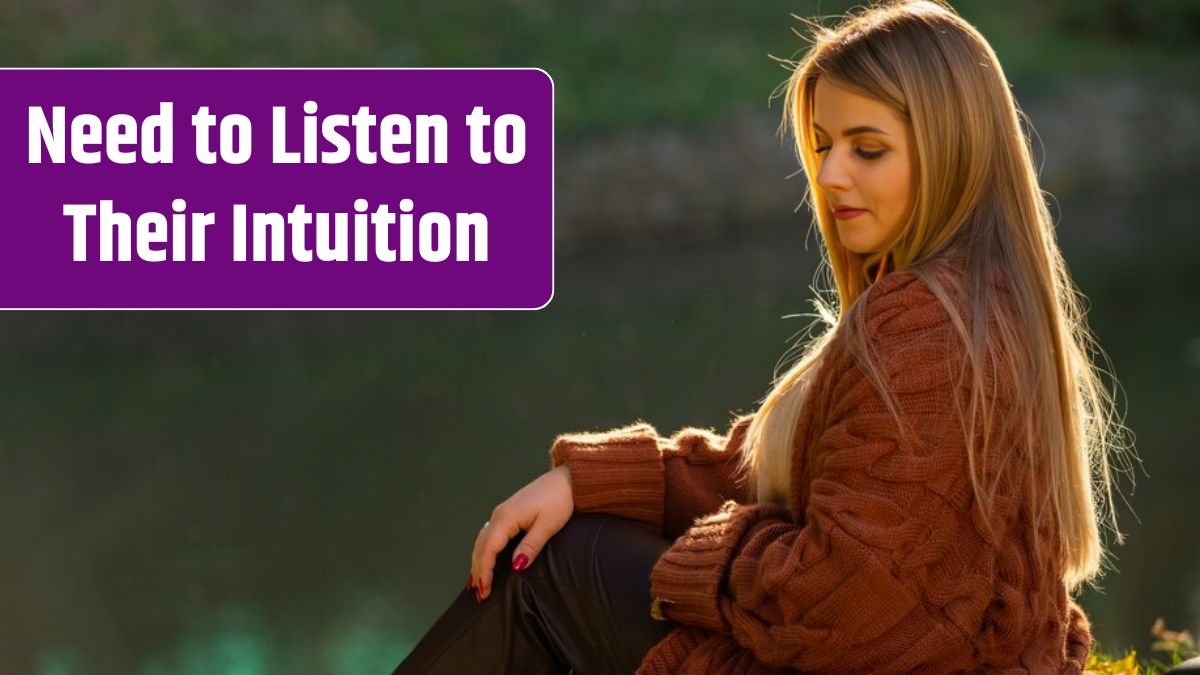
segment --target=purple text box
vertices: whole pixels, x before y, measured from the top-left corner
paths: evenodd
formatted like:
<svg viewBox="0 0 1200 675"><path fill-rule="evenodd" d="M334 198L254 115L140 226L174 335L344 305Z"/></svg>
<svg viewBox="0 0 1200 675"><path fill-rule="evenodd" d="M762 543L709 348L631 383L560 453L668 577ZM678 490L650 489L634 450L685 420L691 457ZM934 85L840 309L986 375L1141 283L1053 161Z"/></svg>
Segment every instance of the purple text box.
<svg viewBox="0 0 1200 675"><path fill-rule="evenodd" d="M0 69L0 163L7 205L0 248L0 308L153 308L536 309L548 304L553 294L553 82L537 69ZM204 105L214 117L207 150L218 158L207 164L199 156L193 116ZM146 122L162 119L162 102L170 102L171 162L148 163L164 145L164 130ZM100 223L106 205L129 217L129 225ZM281 221L255 227L254 213L277 214ZM121 260L121 231L128 231L130 260ZM222 124L228 129L225 162L220 156ZM245 227L238 229L235 205L244 206ZM475 112L476 141L466 121ZM208 225L190 214L213 214ZM247 123L251 132L248 146L241 132ZM254 259L256 239L265 260ZM102 259L107 238L111 260ZM281 163L299 154L300 163Z"/></svg>

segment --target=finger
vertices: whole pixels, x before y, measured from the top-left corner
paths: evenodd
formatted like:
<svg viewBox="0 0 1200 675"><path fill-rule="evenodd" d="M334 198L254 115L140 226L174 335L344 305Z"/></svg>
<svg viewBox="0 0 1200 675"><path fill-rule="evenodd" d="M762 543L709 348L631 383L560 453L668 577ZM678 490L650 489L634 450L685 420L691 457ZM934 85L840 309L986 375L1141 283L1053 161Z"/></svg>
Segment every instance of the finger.
<svg viewBox="0 0 1200 675"><path fill-rule="evenodd" d="M536 559L549 539L555 534L554 530L542 517L534 521L513 553L511 564L514 571L519 572L525 569Z"/></svg>
<svg viewBox="0 0 1200 675"><path fill-rule="evenodd" d="M479 574L478 582L481 589L480 598L487 598L490 594L496 556L507 546L509 541L521 530L515 521L501 522L493 521L482 540L480 553Z"/></svg>
<svg viewBox="0 0 1200 675"><path fill-rule="evenodd" d="M479 588L480 554L483 541L486 535L486 532L491 522L485 522L476 536L471 555L470 572L472 583L472 588Z"/></svg>

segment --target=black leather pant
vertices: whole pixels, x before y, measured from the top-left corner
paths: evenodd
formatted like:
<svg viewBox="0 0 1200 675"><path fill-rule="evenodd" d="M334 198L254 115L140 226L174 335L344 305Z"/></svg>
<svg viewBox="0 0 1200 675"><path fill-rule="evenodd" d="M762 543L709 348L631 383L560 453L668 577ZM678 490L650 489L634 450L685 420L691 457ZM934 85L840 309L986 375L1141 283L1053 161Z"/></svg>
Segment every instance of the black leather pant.
<svg viewBox="0 0 1200 675"><path fill-rule="evenodd" d="M511 570L511 561L519 536L497 557L491 595L478 606L473 591L464 589L392 675L500 673L527 674L572 672L576 675L632 674L646 653L675 626L671 623L650 618L649 572L670 542L627 520L602 514L577 514L550 540L528 568L518 573Z"/></svg>

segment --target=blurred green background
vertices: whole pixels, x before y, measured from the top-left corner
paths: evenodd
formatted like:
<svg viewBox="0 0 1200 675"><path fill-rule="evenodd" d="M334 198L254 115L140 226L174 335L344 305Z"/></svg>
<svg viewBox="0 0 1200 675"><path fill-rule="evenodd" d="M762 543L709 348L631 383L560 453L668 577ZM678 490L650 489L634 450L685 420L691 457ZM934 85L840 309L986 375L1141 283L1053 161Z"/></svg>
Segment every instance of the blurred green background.
<svg viewBox="0 0 1200 675"><path fill-rule="evenodd" d="M844 11L848 2L667 0L333 3L302 2L9 0L0 6L0 63L9 66L537 66L556 82L556 297L539 312L415 313L184 312L0 313L0 672L37 675L320 675L388 673L464 584L474 535L494 505L548 467L547 444L560 431L609 427L643 417L665 434L683 425L725 427L731 412L751 410L801 320L781 317L808 310L817 248L800 204L805 184L787 143L775 135L782 101L767 99L787 74L770 56L790 58L803 46L791 16ZM1200 410L1200 215L1200 5L1192 1L954 2L992 42L1034 127L1043 187L1051 194L1065 256L1091 305L1091 322L1115 366L1145 469L1121 510L1128 543L1115 549L1115 569L1082 598L1103 648L1149 650L1151 623L1162 615L1170 628L1200 631L1196 418Z"/></svg>

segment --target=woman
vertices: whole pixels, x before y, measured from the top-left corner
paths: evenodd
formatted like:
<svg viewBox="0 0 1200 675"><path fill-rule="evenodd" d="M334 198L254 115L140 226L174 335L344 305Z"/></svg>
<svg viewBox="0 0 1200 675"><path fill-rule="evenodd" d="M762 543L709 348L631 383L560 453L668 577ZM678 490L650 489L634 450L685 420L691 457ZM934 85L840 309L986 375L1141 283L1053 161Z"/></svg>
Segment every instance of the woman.
<svg viewBox="0 0 1200 675"><path fill-rule="evenodd" d="M554 468L499 506L477 537L468 588L396 672L765 673L790 671L853 673L1081 673L1092 643L1088 619L1069 595L1099 574L1105 558L1099 523L1115 526L1108 455L1126 449L1109 394L1089 359L1092 343L1059 250L1016 107L995 54L979 33L940 1L899 1L866 8L831 30L812 23L814 42L787 82L784 126L793 130L838 302L822 310L830 326L777 381L757 412L736 420L726 438L690 428L664 440L644 422L605 433L561 435L551 449Z"/></svg>

